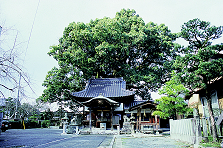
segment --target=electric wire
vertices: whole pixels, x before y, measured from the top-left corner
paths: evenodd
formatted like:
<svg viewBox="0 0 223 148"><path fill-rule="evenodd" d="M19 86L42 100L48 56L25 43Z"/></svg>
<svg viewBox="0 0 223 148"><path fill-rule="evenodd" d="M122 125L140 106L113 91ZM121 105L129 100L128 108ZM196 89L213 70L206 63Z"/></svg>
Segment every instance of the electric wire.
<svg viewBox="0 0 223 148"><path fill-rule="evenodd" d="M37 7L34 18L31 28L30 33L28 40L28 41L25 53L24 60L25 60L26 55L30 41L33 29L35 21L37 15L38 7L39 9L40 0L38 2L38 3Z"/></svg>
<svg viewBox="0 0 223 148"><path fill-rule="evenodd" d="M39 0L37 6L33 21L30 32L27 44L26 49L24 55L23 63L25 61L27 52L29 45L32 34L32 33L34 26L37 14L39 8L40 0ZM25 97L23 97L27 100L25 101L28 102L27 98ZM32 91L35 93L33 89ZM32 88L31 87L31 89L32 89Z"/></svg>

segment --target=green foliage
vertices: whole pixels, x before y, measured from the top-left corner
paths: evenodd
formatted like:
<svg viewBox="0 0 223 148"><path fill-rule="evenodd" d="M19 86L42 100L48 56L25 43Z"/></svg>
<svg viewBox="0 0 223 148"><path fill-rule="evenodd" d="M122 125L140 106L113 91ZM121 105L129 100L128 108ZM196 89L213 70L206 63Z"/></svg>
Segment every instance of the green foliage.
<svg viewBox="0 0 223 148"><path fill-rule="evenodd" d="M80 91L84 89L87 80L93 76L106 78L109 77L123 77L127 82L127 88L136 87L138 90L138 94L145 90L139 89L145 86L150 90L155 90L160 87L169 75L170 61L175 55L175 50L173 41L177 38L177 34L171 33L167 26L163 24L159 25L155 24L152 22L145 24L142 18L138 16L134 10L127 10L123 9L119 12L117 12L114 18L105 17L101 19L92 20L88 23L74 22L69 24L64 30L63 37L59 39L59 44L51 47L48 53L51 56L58 62L59 67L49 71L43 84L46 88L43 94L39 99L46 102L46 101L51 102L71 99L70 92ZM139 85L141 80L145 82L144 86Z"/></svg>
<svg viewBox="0 0 223 148"><path fill-rule="evenodd" d="M155 102L158 103L157 107L157 111L155 111L154 110L153 115L159 115L160 117L165 119L169 117L176 118L176 114L182 115L188 113L190 110L184 100L183 96L188 94L189 91L181 84L180 83L179 79L176 77L176 73L172 72L172 77L170 81L166 82L163 88L159 89L159 94L162 94L167 96L163 96L159 99L156 99Z"/></svg>
<svg viewBox="0 0 223 148"><path fill-rule="evenodd" d="M51 120L53 118L54 114L49 108L43 112L40 113L40 119L43 120Z"/></svg>
<svg viewBox="0 0 223 148"><path fill-rule="evenodd" d="M45 128L49 128L50 124L50 120L43 120L41 123L41 127Z"/></svg>
<svg viewBox="0 0 223 148"><path fill-rule="evenodd" d="M25 125L25 128L39 128L40 126L39 122L36 120L26 120L24 121ZM22 121L20 121L21 123L22 125ZM22 127L23 129L23 126Z"/></svg>
<svg viewBox="0 0 223 148"><path fill-rule="evenodd" d="M223 75L223 58L217 58L217 56L223 49L223 44L217 45L211 45L211 40L216 39L220 37L222 33L223 27L210 26L210 22L202 21L198 19L194 19L189 21L182 26L181 33L181 37L185 39L185 40L189 42L189 46L185 48L184 46L181 50L184 55L182 56L178 56L175 61L174 66L178 71L178 75L181 76L181 80L184 84L186 86L192 90L198 88L206 88L208 83L213 79L219 77Z"/></svg>
<svg viewBox="0 0 223 148"><path fill-rule="evenodd" d="M207 143L203 141L202 141L200 145L204 147L212 147L221 148L221 141L215 142L213 142L213 137L212 136L208 136L208 142ZM216 139L216 141L217 141L217 140Z"/></svg>
<svg viewBox="0 0 223 148"><path fill-rule="evenodd" d="M18 108L20 109L18 109L21 116L26 117L34 116L38 116L39 112L39 110L37 106L36 105L32 105L28 103L24 103Z"/></svg>
<svg viewBox="0 0 223 148"><path fill-rule="evenodd" d="M29 119L33 122L37 122L35 123L39 122L37 121L39 117L37 114L35 114L29 117Z"/></svg>
<svg viewBox="0 0 223 148"><path fill-rule="evenodd" d="M37 109L39 109L37 105L32 105L28 103L19 104L21 103L19 101L17 104L17 114L20 118L20 116L25 117L29 117L35 114L39 114L39 110ZM6 105L7 106L3 107L2 108L4 112L4 115L8 117L9 118L13 118L15 114L16 110L16 102L17 98L12 98L8 97L10 98L6 99Z"/></svg>
<svg viewBox="0 0 223 148"><path fill-rule="evenodd" d="M195 46L196 50L207 47L207 46L211 45L211 40L216 39L221 37L222 31L222 26L217 27L215 26L210 26L210 22L202 21L200 19L196 18L197 19L190 20L182 25L181 33L181 37L188 41L190 45L189 47L193 53L192 47L194 49Z"/></svg>
<svg viewBox="0 0 223 148"><path fill-rule="evenodd" d="M183 84L192 90L199 88L201 89L205 89L205 95L207 99L207 103L209 114L210 115L214 141L215 142L217 137L217 133L214 121L213 111L211 105L211 91L213 89L208 87L212 80L219 78L223 76L223 59L218 57L220 53L223 49L223 44L217 45L211 45L211 41L214 39L217 39L221 37L223 31L223 27L221 26L218 27L210 25L210 22L202 21L199 19L194 19L189 21L182 26L181 33L181 37L185 39L185 40L189 42L189 47L181 47L182 54L177 57L173 65L174 65Z"/></svg>

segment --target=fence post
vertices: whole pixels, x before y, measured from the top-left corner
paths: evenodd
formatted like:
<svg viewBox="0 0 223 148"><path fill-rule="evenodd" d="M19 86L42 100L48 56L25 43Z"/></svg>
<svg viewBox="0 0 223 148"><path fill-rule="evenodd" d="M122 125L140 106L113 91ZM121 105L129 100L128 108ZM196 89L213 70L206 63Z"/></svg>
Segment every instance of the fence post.
<svg viewBox="0 0 223 148"><path fill-rule="evenodd" d="M221 137L221 134L220 125L216 125L217 133L218 137Z"/></svg>
<svg viewBox="0 0 223 148"><path fill-rule="evenodd" d="M199 116L197 112L197 109L194 108L194 113L193 111L194 116L195 126L195 132L196 138L194 146L194 148L198 148L199 146L200 141L201 143L201 132L200 121Z"/></svg>
<svg viewBox="0 0 223 148"><path fill-rule="evenodd" d="M208 118L207 121L208 119L208 124L209 134L212 135L212 131L211 124L209 116Z"/></svg>
<svg viewBox="0 0 223 148"><path fill-rule="evenodd" d="M171 119L169 120L170 128L170 135L172 139L173 137L173 130L172 126L173 122L173 119Z"/></svg>
<svg viewBox="0 0 223 148"><path fill-rule="evenodd" d="M205 118L203 116L201 120L202 120L202 126L204 138L202 139L206 142L208 142L208 135L207 122Z"/></svg>

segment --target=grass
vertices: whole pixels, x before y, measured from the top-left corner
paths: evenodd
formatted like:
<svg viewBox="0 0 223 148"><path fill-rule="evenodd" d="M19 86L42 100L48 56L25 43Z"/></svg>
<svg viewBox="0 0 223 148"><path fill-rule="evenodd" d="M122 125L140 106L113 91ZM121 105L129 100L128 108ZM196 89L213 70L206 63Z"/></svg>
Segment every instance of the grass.
<svg viewBox="0 0 223 148"><path fill-rule="evenodd" d="M216 142L217 143L211 142L207 142L209 143L201 143L200 145L204 147L212 147L221 148L220 143Z"/></svg>
<svg viewBox="0 0 223 148"><path fill-rule="evenodd" d="M221 141L220 140L217 142L213 142L213 137L212 136L208 136L208 141L210 142L205 142L207 143L203 142L200 144L200 145L204 147L212 147L221 148L220 143L221 145Z"/></svg>

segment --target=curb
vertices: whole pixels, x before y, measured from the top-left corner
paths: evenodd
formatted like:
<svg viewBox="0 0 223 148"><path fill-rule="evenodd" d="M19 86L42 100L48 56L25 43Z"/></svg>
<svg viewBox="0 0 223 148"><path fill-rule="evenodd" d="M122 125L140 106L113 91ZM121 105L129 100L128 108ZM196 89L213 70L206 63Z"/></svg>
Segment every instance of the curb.
<svg viewBox="0 0 223 148"><path fill-rule="evenodd" d="M110 143L109 148L113 148L113 147L115 140L116 136L114 134L112 141Z"/></svg>

